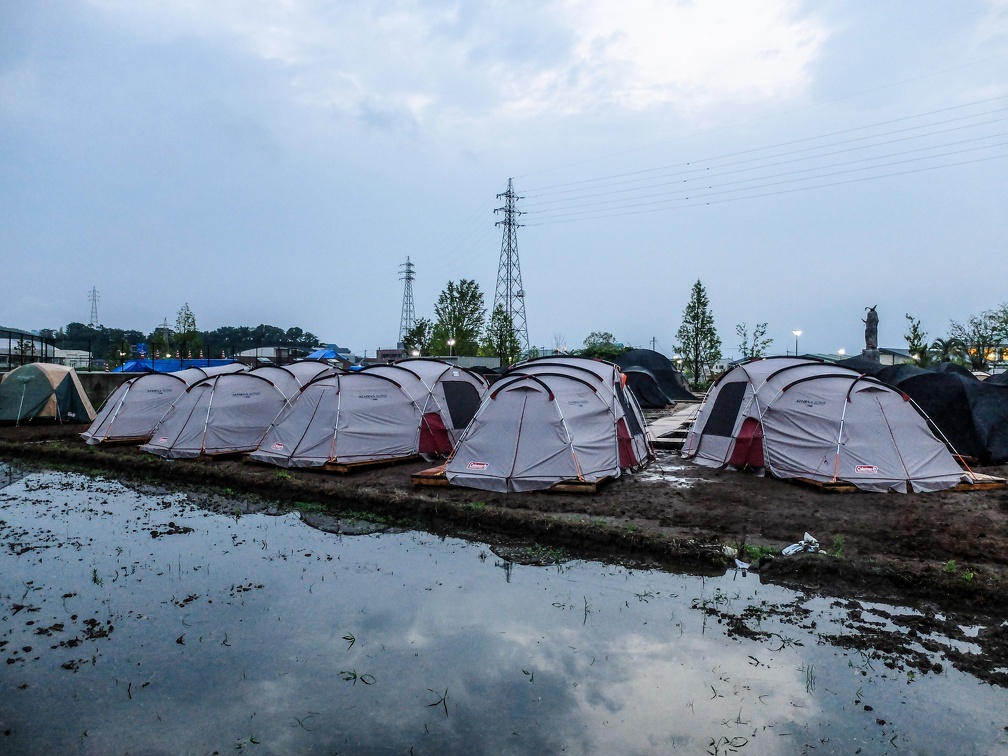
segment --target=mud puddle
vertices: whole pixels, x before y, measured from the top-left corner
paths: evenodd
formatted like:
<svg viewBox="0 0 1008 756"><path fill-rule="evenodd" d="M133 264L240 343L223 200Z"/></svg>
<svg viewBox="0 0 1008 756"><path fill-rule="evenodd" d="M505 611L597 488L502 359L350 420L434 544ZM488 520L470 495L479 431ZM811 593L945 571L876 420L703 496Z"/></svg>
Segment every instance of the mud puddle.
<svg viewBox="0 0 1008 756"><path fill-rule="evenodd" d="M811 597L759 583L757 575L733 571L715 580L566 559L561 551L530 546L518 550L312 515L313 528L296 512L246 514L243 501L216 502L212 512L182 493L133 491L114 481L63 473L31 473L0 490L0 751L26 753L62 751L301 752L311 749L440 753L447 751L620 753L678 751L686 753L991 752L1008 748L1008 691L956 669L954 654L975 651L974 641L992 628L914 624L923 615L908 608Z"/></svg>

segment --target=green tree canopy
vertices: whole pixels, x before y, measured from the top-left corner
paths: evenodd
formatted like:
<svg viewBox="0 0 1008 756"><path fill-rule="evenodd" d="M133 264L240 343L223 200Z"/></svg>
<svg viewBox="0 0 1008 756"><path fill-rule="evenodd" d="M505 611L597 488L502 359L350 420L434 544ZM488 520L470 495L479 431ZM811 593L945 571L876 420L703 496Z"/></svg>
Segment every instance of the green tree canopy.
<svg viewBox="0 0 1008 756"><path fill-rule="evenodd" d="M488 356L494 356L499 358L502 365L511 365L521 357L522 347L512 320L502 304L498 304L494 309L488 322L481 351Z"/></svg>
<svg viewBox="0 0 1008 756"><path fill-rule="evenodd" d="M583 356L613 361L628 350L623 346L617 343L612 333L608 332L593 331L584 339L584 348L578 352Z"/></svg>
<svg viewBox="0 0 1008 756"><path fill-rule="evenodd" d="M741 356L746 359L757 358L766 356L769 346L773 343L773 339L766 337L767 326L766 322L756 324L750 337L747 324L744 322L736 325L736 332L741 341L738 346Z"/></svg>
<svg viewBox="0 0 1008 756"><path fill-rule="evenodd" d="M971 315L965 324L954 321L950 323L950 337L962 344L965 355L973 370L981 370L986 367L989 355L1003 338L1000 327L997 311L984 310L980 315Z"/></svg>
<svg viewBox="0 0 1008 756"><path fill-rule="evenodd" d="M922 330L920 320L914 318L908 313L904 315L908 322L909 332L904 335L908 345L908 350L919 366L923 368L929 366L931 362L931 355L927 338L927 333Z"/></svg>
<svg viewBox="0 0 1008 756"><path fill-rule="evenodd" d="M697 280L692 289L690 298L684 310L682 323L677 333L678 344L676 348L683 358L687 374L695 387L699 387L708 381L712 365L721 358L721 342L716 330L707 294L700 280Z"/></svg>
<svg viewBox="0 0 1008 756"><path fill-rule="evenodd" d="M932 343L930 349L936 362L957 362L961 361L964 348L962 344L954 337L948 338L936 338Z"/></svg>
<svg viewBox="0 0 1008 756"><path fill-rule="evenodd" d="M436 318L431 341L431 350L446 354L450 352L457 355L474 356L478 354L486 310L482 291L474 280L462 279L457 283L450 281L440 295L434 309ZM449 350L448 339L453 339L454 343Z"/></svg>
<svg viewBox="0 0 1008 756"><path fill-rule="evenodd" d="M429 356L431 339L433 334L433 325L432 321L426 318L420 318L415 321L413 327L404 334L403 341L404 348L410 355L414 349L419 352L419 356Z"/></svg>
<svg viewBox="0 0 1008 756"><path fill-rule="evenodd" d="M197 329L196 318L186 301L178 311L176 320L175 337L176 342L175 347L180 357L191 357L198 356L201 348L201 338Z"/></svg>

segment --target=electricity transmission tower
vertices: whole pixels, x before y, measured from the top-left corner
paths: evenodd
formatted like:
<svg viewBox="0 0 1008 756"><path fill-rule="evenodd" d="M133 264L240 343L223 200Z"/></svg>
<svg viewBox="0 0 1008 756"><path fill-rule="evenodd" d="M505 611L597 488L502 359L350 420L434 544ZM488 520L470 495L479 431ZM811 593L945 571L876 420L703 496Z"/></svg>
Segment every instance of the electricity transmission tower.
<svg viewBox="0 0 1008 756"><path fill-rule="evenodd" d="M510 319L522 350L527 353L529 349L525 305L517 247L517 229L520 225L516 218L523 213L516 208L517 201L523 198L517 196L513 189L513 180L509 178L507 192L497 195L497 199L504 199L505 203L503 207L494 209L494 213L503 212L503 220L495 222L495 226L503 226L503 232L499 267L494 300L494 311L500 304Z"/></svg>
<svg viewBox="0 0 1008 756"><path fill-rule="evenodd" d="M406 334L415 326L415 312L412 282L415 278L414 267L407 256L407 262L400 265L400 273L399 280L404 281L404 289L398 342L403 345Z"/></svg>
<svg viewBox="0 0 1008 756"><path fill-rule="evenodd" d="M97 289L94 286L89 293L89 297L91 308L89 324L89 327L94 328L98 326L99 322L98 320L97 305L99 298L99 294Z"/></svg>

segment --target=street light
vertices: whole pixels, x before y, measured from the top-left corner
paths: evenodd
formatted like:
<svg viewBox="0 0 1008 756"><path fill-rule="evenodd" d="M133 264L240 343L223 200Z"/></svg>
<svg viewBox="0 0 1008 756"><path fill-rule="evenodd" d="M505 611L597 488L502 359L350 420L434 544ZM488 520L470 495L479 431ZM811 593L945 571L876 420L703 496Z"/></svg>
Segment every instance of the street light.
<svg viewBox="0 0 1008 756"><path fill-rule="evenodd" d="M411 350L411 356L415 358L420 356L420 350L415 348Z"/></svg>
<svg viewBox="0 0 1008 756"><path fill-rule="evenodd" d="M838 348L838 354L841 355L845 355L846 353L845 349L844 348L840 348L839 350Z"/></svg>
<svg viewBox="0 0 1008 756"><path fill-rule="evenodd" d="M456 342L454 338L450 338L446 341L449 347L449 355L451 358L452 354L452 349Z"/></svg>
<svg viewBox="0 0 1008 756"><path fill-rule="evenodd" d="M798 356L798 337L802 334L802 330L798 329L799 330L793 330L792 332L795 337L795 355Z"/></svg>

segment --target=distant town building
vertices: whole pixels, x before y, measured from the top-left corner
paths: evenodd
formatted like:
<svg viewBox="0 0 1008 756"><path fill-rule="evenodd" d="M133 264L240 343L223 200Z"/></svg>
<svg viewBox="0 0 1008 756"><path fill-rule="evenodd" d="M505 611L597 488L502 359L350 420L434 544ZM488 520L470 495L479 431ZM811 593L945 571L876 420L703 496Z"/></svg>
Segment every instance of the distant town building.
<svg viewBox="0 0 1008 756"><path fill-rule="evenodd" d="M34 362L56 362L54 341L42 337L36 332L0 326L0 370L7 370L13 367Z"/></svg>
<svg viewBox="0 0 1008 756"><path fill-rule="evenodd" d="M77 369L87 369L92 362L92 355L86 350L80 350L76 349L66 350L55 348L55 361L60 364Z"/></svg>
<svg viewBox="0 0 1008 756"><path fill-rule="evenodd" d="M279 346L264 346L245 350L235 356L235 360L254 368L263 365L275 365L282 366L303 358L307 355L308 350L303 347Z"/></svg>

